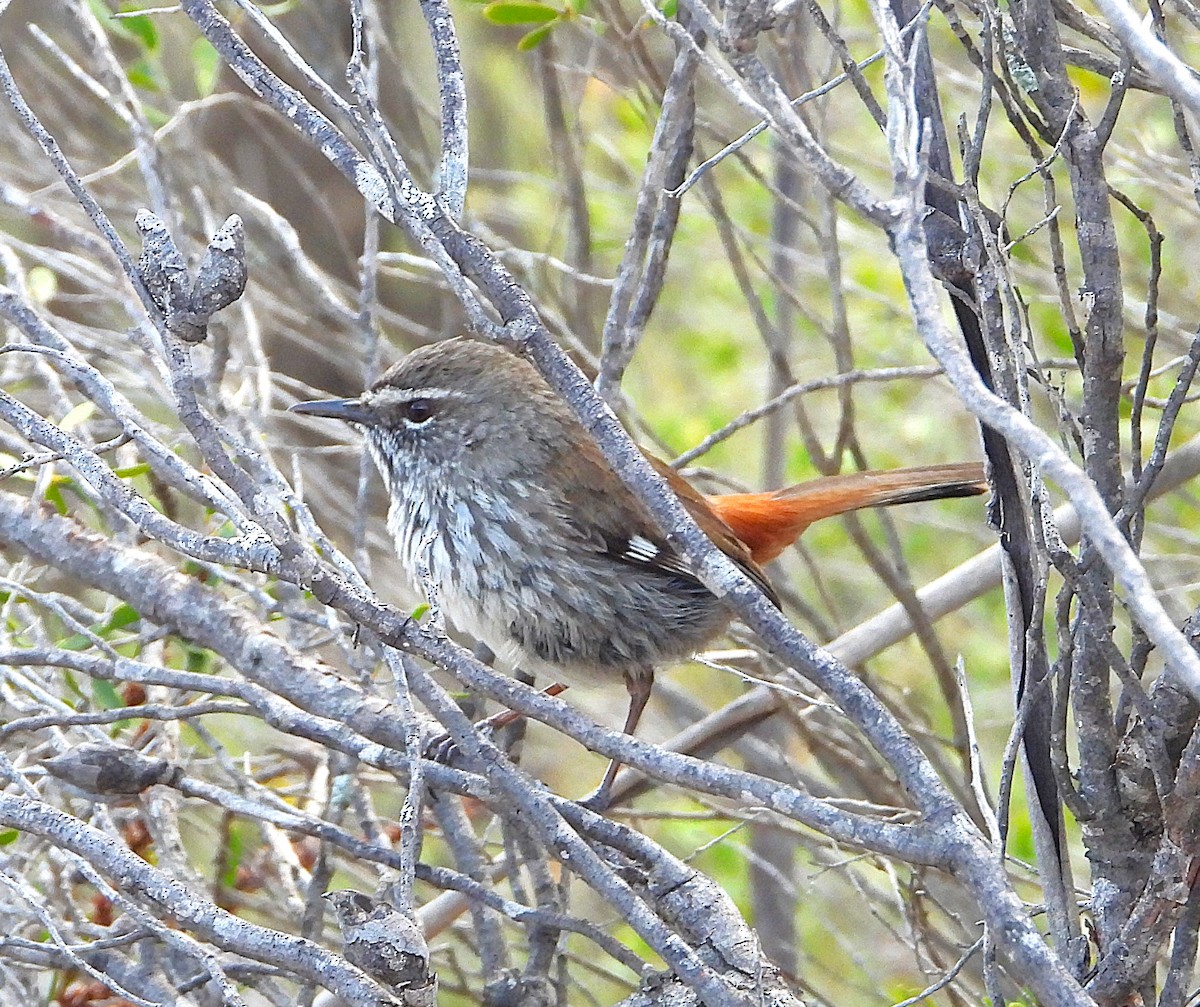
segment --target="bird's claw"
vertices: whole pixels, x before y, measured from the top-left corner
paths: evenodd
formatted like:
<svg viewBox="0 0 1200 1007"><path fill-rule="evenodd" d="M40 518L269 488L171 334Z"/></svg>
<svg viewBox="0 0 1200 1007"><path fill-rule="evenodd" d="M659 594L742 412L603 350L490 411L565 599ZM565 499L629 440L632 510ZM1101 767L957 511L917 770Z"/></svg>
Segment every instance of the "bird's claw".
<svg viewBox="0 0 1200 1007"><path fill-rule="evenodd" d="M423 757L428 760L443 765L450 765L458 751L457 744L448 732L443 732L429 740L424 747Z"/></svg>
<svg viewBox="0 0 1200 1007"><path fill-rule="evenodd" d="M442 765L451 766L461 758L461 752L458 743L448 732L442 732L433 736L424 744L422 754L423 758ZM481 721L474 725L476 733L486 740L490 741L493 734L493 726L489 718Z"/></svg>

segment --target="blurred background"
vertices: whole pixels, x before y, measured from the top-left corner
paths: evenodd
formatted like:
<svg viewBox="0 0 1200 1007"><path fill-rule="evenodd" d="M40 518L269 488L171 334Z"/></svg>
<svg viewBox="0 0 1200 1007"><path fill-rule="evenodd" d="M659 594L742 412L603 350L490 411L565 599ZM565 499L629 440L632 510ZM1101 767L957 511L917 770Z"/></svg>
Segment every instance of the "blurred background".
<svg viewBox="0 0 1200 1007"><path fill-rule="evenodd" d="M696 457L685 470L706 490L769 488L840 471L980 459L978 428L933 366L912 326L900 277L884 237L807 179L767 131L713 166L679 197L680 220L661 294L623 384L619 413L641 443L670 460L794 384L861 371L838 387L804 393ZM377 298L360 294L367 212L357 192L308 144L251 96L179 11L118 19L98 0L91 6L144 110L183 253L195 257L228 213L244 218L251 280L244 299L195 356L200 383L219 415L260 425L279 464L385 600L410 609L418 603L386 540L384 493L353 432L283 415L299 399L355 394L408 349L464 331L463 313L438 272L393 226L379 227ZM498 252L581 367L594 373L614 278L628 237L674 49L637 3L585 0L550 6L454 1L469 100L471 174L463 225ZM949 880L834 846L822 837L659 789L620 814L717 879L759 929L765 948L816 1004L886 1003L914 994L976 938L974 919ZM0 240L21 265L30 293L77 349L152 417L170 426L161 377L137 342L112 258L10 107L0 112ZM1131 388L1152 312L1156 329L1145 413L1153 424L1193 335L1198 173L1177 141L1168 104L1156 93L1129 91L1107 152L1110 181L1139 211L1117 209ZM1023 140L994 112L987 134L978 198L1007 223L1015 337L1027 347L1032 414L1073 452L1081 388L1069 330L1086 311L1064 168L1051 164L1040 176ZM995 542L983 500L950 500L819 524L772 571L798 627L826 643ZM92 58L86 21L67 5L15 0L0 16L0 41L20 88L132 249L135 211L153 203L130 140L138 126L93 83L114 86ZM994 783L1013 717L1003 598L998 587L938 622L922 644L910 636L859 669L963 790L965 742L932 667L964 662L987 780ZM896 784L826 710L809 704L779 715L719 757L855 801L890 804ZM417 4L382 3L380 106L417 181L431 187L438 158L438 100L432 57ZM867 5L848 0L792 11L762 42L762 54L797 96L834 79L843 69L831 33L861 62L878 48ZM1151 505L1141 554L1169 612L1181 623L1200 600L1197 498L1188 486ZM194 858L230 906L276 926L258 839L247 829L231 854L230 824L204 808L187 811ZM885 139L854 87L846 83L803 105L801 115L831 154L879 194L892 190ZM345 95L351 33L346 7L331 0L297 0L261 8L328 85ZM738 673L691 663L663 674L640 734L661 741L746 689ZM929 36L947 127L975 128L980 79L955 32L976 32L970 3L931 14ZM524 741L522 766L567 796L591 790L604 761L537 724ZM694 166L757 124L711 73L699 74ZM286 780L305 749L234 718L212 719L226 755L270 762ZM1102 114L1116 67L1081 33L1071 80L1090 115ZM3 388L50 414L60 405L36 362L0 357ZM441 939L462 980L442 979L445 1003L472 1003L470 938L450 930ZM619 725L626 698L620 687L568 694L604 724ZM626 993L629 980L604 969L573 1002L610 1003ZM740 636L722 646L724 660L755 676L769 674ZM236 4L224 12L286 77L290 73ZM1027 862L1033 855L1021 799L1012 810L1011 854ZM971 969L933 1003L980 1002ZM371 790L381 816L396 815L402 795L382 779ZM1147 216L1166 240L1153 292ZM1176 425L1175 444L1200 432L1191 403ZM630 934L598 904L596 921L628 940ZM882 61L862 72L880 102ZM168 510L171 496L146 482L140 488ZM429 860L441 857L435 829L425 841ZM67 487L63 507L89 518ZM6 431L0 453L21 456Z"/></svg>

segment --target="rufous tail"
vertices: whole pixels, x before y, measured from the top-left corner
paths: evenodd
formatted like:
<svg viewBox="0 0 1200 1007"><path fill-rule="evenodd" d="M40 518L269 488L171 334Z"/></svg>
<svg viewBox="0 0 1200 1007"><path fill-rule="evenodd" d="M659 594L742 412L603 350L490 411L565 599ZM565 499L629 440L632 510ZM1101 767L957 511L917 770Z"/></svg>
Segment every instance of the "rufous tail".
<svg viewBox="0 0 1200 1007"><path fill-rule="evenodd" d="M716 513L750 549L753 560L759 564L769 562L790 545L816 520L865 508L983 494L989 490L982 463L962 463L865 472L816 479L774 492L710 496L706 500Z"/></svg>

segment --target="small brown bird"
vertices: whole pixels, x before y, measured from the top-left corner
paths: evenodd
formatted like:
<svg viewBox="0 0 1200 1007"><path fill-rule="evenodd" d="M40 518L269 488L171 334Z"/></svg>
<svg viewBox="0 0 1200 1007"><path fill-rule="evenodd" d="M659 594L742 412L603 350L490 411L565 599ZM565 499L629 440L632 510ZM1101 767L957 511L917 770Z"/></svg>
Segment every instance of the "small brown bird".
<svg viewBox="0 0 1200 1007"><path fill-rule="evenodd" d="M429 967L429 953L423 933L417 924L385 902L373 899L360 892L348 889L329 892L323 896L332 907L342 933L344 945L343 954L348 961L385 986L404 991L431 991L430 1004L436 996L436 981Z"/></svg>
<svg viewBox="0 0 1200 1007"><path fill-rule="evenodd" d="M701 583L656 526L645 505L624 486L577 419L529 362L495 345L462 337L418 349L396 364L358 398L295 404L293 412L342 419L360 426L391 495L389 523L400 556L412 574L425 569L437 587L444 615L511 665L566 681L623 678L631 698L624 730L632 734L650 694L655 667L693 655L723 631L732 617L728 608ZM815 520L863 508L981 494L988 489L980 463L929 466L818 479L775 492L705 496L663 462L649 458L708 537L777 602L762 565L779 555ZM591 804L602 807L616 768L610 767Z"/></svg>

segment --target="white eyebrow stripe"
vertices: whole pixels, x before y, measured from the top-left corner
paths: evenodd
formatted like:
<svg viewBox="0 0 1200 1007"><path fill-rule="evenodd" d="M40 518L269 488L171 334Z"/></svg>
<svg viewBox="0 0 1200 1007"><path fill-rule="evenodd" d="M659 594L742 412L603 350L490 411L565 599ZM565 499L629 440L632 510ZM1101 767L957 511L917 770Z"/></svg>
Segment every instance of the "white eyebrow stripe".
<svg viewBox="0 0 1200 1007"><path fill-rule="evenodd" d="M393 386L386 386L374 389L371 392L382 402L386 404L397 404L409 402L419 399L441 400L450 399L462 399L466 397L461 391L441 388L397 388Z"/></svg>

